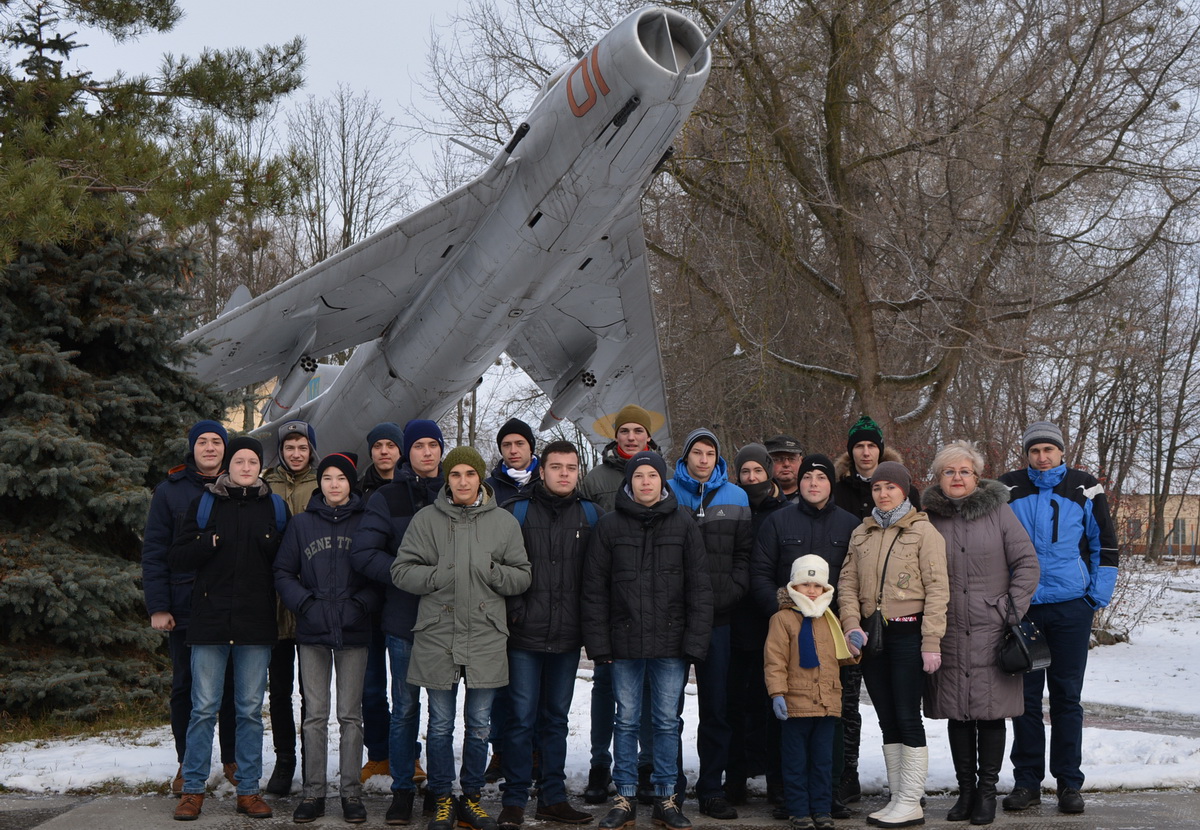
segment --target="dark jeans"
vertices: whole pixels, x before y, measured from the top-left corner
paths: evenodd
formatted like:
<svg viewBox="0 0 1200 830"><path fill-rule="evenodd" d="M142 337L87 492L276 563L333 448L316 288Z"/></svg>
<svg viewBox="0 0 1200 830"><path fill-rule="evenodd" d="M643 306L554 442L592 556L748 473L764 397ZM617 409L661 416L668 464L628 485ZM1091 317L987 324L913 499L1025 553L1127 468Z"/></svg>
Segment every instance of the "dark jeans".
<svg viewBox="0 0 1200 830"><path fill-rule="evenodd" d="M785 802L791 817L802 817L831 812L833 789L832 760L836 717L795 717L781 722L783 779Z"/></svg>
<svg viewBox="0 0 1200 830"><path fill-rule="evenodd" d="M406 682L413 642L387 634L386 641L390 662L392 682L391 687L393 709L389 718L389 765L392 778L391 791L411 791L415 789L413 778L415 763L420 753L420 746L417 740L419 728L420 708L420 688Z"/></svg>
<svg viewBox="0 0 1200 830"><path fill-rule="evenodd" d="M493 699L491 717L491 726L488 740L492 747L493 753L502 751L505 735L509 728L511 720L511 705L508 687L497 687Z"/></svg>
<svg viewBox="0 0 1200 830"><path fill-rule="evenodd" d="M509 718L507 730L503 733L501 760L504 777L501 787L504 805L525 807L532 784L534 745L539 748L540 770L539 800L546 805L566 802L565 769L567 750L568 718L572 701L579 658L579 651L558 654L509 648ZM493 716L497 708L493 701Z"/></svg>
<svg viewBox="0 0 1200 830"><path fill-rule="evenodd" d="M388 683L386 638L376 619L368 649L367 666L364 680L362 700L362 712L364 743L369 761L383 761L389 759L389 740L390 716L387 691Z"/></svg>
<svg viewBox="0 0 1200 830"><path fill-rule="evenodd" d="M187 731L192 711L192 682L190 649L186 644L187 630L177 628L169 633L168 640L169 653L172 663L172 681L170 701L171 728L175 744L178 762L182 764L185 752ZM221 764L235 764L235 734L236 730L232 666L228 666L225 673L223 697L219 708L218 725Z"/></svg>
<svg viewBox="0 0 1200 830"><path fill-rule="evenodd" d="M272 649L268 675L268 703L274 749L277 760L282 757L295 759L297 732L292 700L295 687L296 639L286 639L278 642ZM303 697L301 703L301 720L304 716Z"/></svg>
<svg viewBox="0 0 1200 830"><path fill-rule="evenodd" d="M699 759L699 775L696 786L696 797L701 800L724 795L723 777L728 765L732 731L729 713L728 682L731 654L729 625L713 627L709 649L705 661L695 664L698 702L698 719L697 748Z"/></svg>
<svg viewBox="0 0 1200 830"><path fill-rule="evenodd" d="M1014 719L1014 741L1010 756L1014 769L1015 786L1038 791L1045 774L1045 727L1043 719L1043 689L1048 687L1051 729L1049 769L1059 788L1081 789L1084 781L1081 765L1083 714L1081 698L1094 610L1084 598L1058 603L1031 605L1027 617L1040 627L1050 648L1052 662L1047 670L1027 673L1024 677L1025 713Z"/></svg>
<svg viewBox="0 0 1200 830"><path fill-rule="evenodd" d="M921 623L919 618L916 622L889 622L884 629L884 650L882 655L862 660L863 675L871 700L876 710L885 745L900 743L910 747L922 747L927 744L921 711L924 676L921 654Z"/></svg>
<svg viewBox="0 0 1200 830"><path fill-rule="evenodd" d="M763 652L761 648L754 650L734 648L731 652L730 669L728 675L728 697L731 737L726 776L726 783L744 784L745 780L762 774L767 764L767 719L770 708L763 675Z"/></svg>
<svg viewBox="0 0 1200 830"><path fill-rule="evenodd" d="M594 665L590 712L591 726L590 732L591 748L591 766L610 768L612 764L611 748L616 707L612 684L612 663Z"/></svg>
<svg viewBox="0 0 1200 830"><path fill-rule="evenodd" d="M859 709L862 683L862 672L861 665L842 666L840 670L843 693L841 725L844 736L842 743L844 754L844 763L841 769L835 768L835 773L842 777L844 772L848 771L853 775L857 775L860 746L862 719Z"/></svg>

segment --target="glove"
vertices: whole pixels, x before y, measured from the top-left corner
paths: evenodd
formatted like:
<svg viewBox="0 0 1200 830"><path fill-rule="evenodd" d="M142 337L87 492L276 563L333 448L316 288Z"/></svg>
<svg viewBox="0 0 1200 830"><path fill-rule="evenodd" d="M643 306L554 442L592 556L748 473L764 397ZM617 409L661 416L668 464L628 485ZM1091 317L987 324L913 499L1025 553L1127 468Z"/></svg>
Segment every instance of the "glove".
<svg viewBox="0 0 1200 830"><path fill-rule="evenodd" d="M780 720L787 720L788 718L787 705L784 697L781 695L772 698L772 709L775 716Z"/></svg>
<svg viewBox="0 0 1200 830"><path fill-rule="evenodd" d="M860 628L855 628L846 633L847 643L852 655L857 656L861 653L861 649L865 644L867 640L867 634Z"/></svg>
<svg viewBox="0 0 1200 830"><path fill-rule="evenodd" d="M923 670L927 673L931 674L935 672L940 668L942 661L941 654L936 652L921 652L923 666Z"/></svg>

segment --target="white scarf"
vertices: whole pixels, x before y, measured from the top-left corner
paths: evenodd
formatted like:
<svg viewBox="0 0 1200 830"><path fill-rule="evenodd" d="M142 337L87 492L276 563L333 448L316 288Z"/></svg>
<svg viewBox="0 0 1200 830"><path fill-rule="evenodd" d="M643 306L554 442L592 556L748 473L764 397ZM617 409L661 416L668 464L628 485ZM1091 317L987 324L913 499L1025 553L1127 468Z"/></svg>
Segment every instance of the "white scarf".
<svg viewBox="0 0 1200 830"><path fill-rule="evenodd" d="M826 586L825 591L815 599L811 599L793 588L789 583L786 588L788 593L804 617L821 617L829 607L834 594L834 587Z"/></svg>

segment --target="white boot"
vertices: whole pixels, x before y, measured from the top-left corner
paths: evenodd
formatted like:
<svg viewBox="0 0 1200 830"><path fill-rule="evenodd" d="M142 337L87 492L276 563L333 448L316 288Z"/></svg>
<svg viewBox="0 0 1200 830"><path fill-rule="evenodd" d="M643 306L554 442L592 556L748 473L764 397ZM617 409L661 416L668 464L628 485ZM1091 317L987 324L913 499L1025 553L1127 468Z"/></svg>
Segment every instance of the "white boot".
<svg viewBox="0 0 1200 830"><path fill-rule="evenodd" d="M925 824L921 800L924 794L928 767L928 747L902 747L900 798L896 806L877 821L879 827L898 828Z"/></svg>
<svg viewBox="0 0 1200 830"><path fill-rule="evenodd" d="M895 744L884 744L882 748L886 767L890 798L888 803L881 809L867 816L867 824L878 825L881 818L895 807L899 801L901 784L900 779L903 744L897 743Z"/></svg>

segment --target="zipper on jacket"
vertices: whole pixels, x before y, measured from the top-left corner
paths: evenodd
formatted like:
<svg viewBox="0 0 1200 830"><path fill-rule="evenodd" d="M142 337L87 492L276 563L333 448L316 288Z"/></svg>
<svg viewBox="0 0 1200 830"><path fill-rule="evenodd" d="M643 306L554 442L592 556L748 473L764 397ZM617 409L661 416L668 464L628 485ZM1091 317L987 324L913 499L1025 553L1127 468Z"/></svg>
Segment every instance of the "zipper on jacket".
<svg viewBox="0 0 1200 830"><path fill-rule="evenodd" d="M1058 531L1060 507L1058 501L1051 497L1050 501L1051 505L1051 521L1052 532L1051 543L1057 543L1058 539Z"/></svg>

